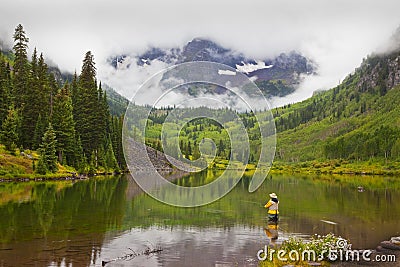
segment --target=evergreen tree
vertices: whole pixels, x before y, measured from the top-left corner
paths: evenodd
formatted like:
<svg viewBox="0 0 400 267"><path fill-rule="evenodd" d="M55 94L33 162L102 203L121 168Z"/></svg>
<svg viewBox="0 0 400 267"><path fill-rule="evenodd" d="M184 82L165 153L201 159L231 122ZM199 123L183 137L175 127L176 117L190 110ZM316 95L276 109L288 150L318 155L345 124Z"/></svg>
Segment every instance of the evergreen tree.
<svg viewBox="0 0 400 267"><path fill-rule="evenodd" d="M56 135L54 131L51 123L49 123L49 124L46 131L43 136L41 145L40 146L40 156L44 162L45 165L47 170L53 173L57 171L58 170L57 161L56 150L57 144Z"/></svg>
<svg viewBox="0 0 400 267"><path fill-rule="evenodd" d="M20 108L26 100L24 97L26 94L27 89L29 85L28 81L29 77L29 69L27 53L29 39L26 35L22 25L20 24L16 27L13 39L14 37L14 44L13 48L15 56L14 64L13 68L14 72L14 93L16 97L15 100L16 108Z"/></svg>
<svg viewBox="0 0 400 267"><path fill-rule="evenodd" d="M219 156L224 156L225 152L225 145L223 140L221 138L219 142L217 149L218 147L217 154Z"/></svg>
<svg viewBox="0 0 400 267"><path fill-rule="evenodd" d="M42 175L46 174L48 170L47 171L47 167L45 163L44 157L41 156L39 159L35 172L39 174L43 174Z"/></svg>
<svg viewBox="0 0 400 267"><path fill-rule="evenodd" d="M112 139L108 138L106 150L105 155L105 165L106 169L108 169L117 170L118 168L117 160L116 160L113 149L111 140Z"/></svg>
<svg viewBox="0 0 400 267"><path fill-rule="evenodd" d="M33 138L33 149L38 149L42 141L42 135L43 137L45 130L46 132L46 125L48 125L48 123L46 119L40 114L39 114L37 119L36 122Z"/></svg>
<svg viewBox="0 0 400 267"><path fill-rule="evenodd" d="M75 71L73 79L70 86L70 92L72 101L73 111L73 115L74 119L78 118L79 115L76 113L79 111L78 102L79 93L78 88L78 78L76 73Z"/></svg>
<svg viewBox="0 0 400 267"><path fill-rule="evenodd" d="M49 116L52 117L54 110L54 98L57 93L58 93L59 87L58 83L53 73L51 73L48 75L49 85Z"/></svg>
<svg viewBox="0 0 400 267"><path fill-rule="evenodd" d="M87 165L87 160L84 154L81 142L79 135L76 139L74 162L73 166L75 166L78 170L80 172L84 172Z"/></svg>
<svg viewBox="0 0 400 267"><path fill-rule="evenodd" d="M76 123L76 129L81 139L83 151L86 155L90 155L104 143L103 141L104 134L98 132L99 112L98 90L96 84L96 70L93 56L90 51L86 53L84 60L81 73L79 77L78 86L78 95L74 96L76 103L74 106L76 117L75 119ZM94 159L97 159L96 155Z"/></svg>
<svg viewBox="0 0 400 267"><path fill-rule="evenodd" d="M38 64L37 51L35 47L32 57L29 80L29 86L26 88L23 96L25 100L22 109L21 134L21 140L24 147L33 148L34 146L34 140L32 137L32 133L34 133L38 118L41 105L42 97L38 94L40 81L38 74Z"/></svg>
<svg viewBox="0 0 400 267"><path fill-rule="evenodd" d="M106 133L109 133L109 110L106 98L106 94L102 89L101 83L99 84L98 93L98 107L99 109L96 118L97 116L97 124L96 122L97 127L96 131L98 132L99 136L99 140L103 140L102 144L105 144L105 139Z"/></svg>
<svg viewBox="0 0 400 267"><path fill-rule="evenodd" d="M193 160L196 160L200 158L201 156L201 154L199 150L199 147L196 141L194 141L193 157Z"/></svg>
<svg viewBox="0 0 400 267"><path fill-rule="evenodd" d="M0 56L0 124L4 121L7 116L8 112L9 109L12 103L12 98L11 91L12 87L11 78L11 73L9 64L5 61L1 55Z"/></svg>
<svg viewBox="0 0 400 267"><path fill-rule="evenodd" d="M114 150L114 154L117 160L118 164L118 166L122 169L126 167L125 159L123 154L122 141L122 133L123 117L119 117L115 116L112 119L111 135L113 150Z"/></svg>
<svg viewBox="0 0 400 267"><path fill-rule="evenodd" d="M192 155L191 143L192 142L188 141L186 153L186 158L189 159L190 159L191 153Z"/></svg>
<svg viewBox="0 0 400 267"><path fill-rule="evenodd" d="M57 148L58 159L60 163L66 162L69 165L74 165L75 159L75 130L72 109L72 101L68 89L68 83L58 93L54 98L54 110L52 118L52 123L56 135L57 143Z"/></svg>
<svg viewBox="0 0 400 267"><path fill-rule="evenodd" d="M0 135L1 143L5 144L5 149L10 151L14 154L16 147L17 149L18 137L18 133L17 129L18 125L18 112L12 108L8 111L8 114L5 120L2 125Z"/></svg>
<svg viewBox="0 0 400 267"><path fill-rule="evenodd" d="M38 60L37 79L38 80L37 87L35 93L35 94L39 101L38 108L38 113L42 114L43 119L48 120L50 113L51 92L49 82L48 68L46 63L45 63L43 54L41 53Z"/></svg>

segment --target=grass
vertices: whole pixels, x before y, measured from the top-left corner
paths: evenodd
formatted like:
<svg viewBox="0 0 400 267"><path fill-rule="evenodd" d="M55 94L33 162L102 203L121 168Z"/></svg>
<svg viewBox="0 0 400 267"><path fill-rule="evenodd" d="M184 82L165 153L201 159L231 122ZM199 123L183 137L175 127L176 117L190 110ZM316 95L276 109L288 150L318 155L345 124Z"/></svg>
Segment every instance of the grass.
<svg viewBox="0 0 400 267"><path fill-rule="evenodd" d="M259 262L259 267L286 266L310 266L310 263L318 262L322 266L329 266L329 256L327 252L330 250L335 251L346 249L351 246L348 241L331 233L324 236L315 235L311 240L307 241L294 237L292 237L284 241L281 246L274 248L275 252L279 250L284 253L277 254L279 253L270 254L271 251L267 252L266 258L267 259ZM312 251L316 254L313 256L309 256L309 254L302 254L303 251Z"/></svg>
<svg viewBox="0 0 400 267"><path fill-rule="evenodd" d="M77 172L71 167L58 165L58 173L49 173L44 175L40 175L34 172L33 165L33 160L37 164L38 157L38 153L34 151L25 150L23 154L18 150L13 154L5 150L4 146L0 144L0 179L6 180L29 179L40 179L59 178L70 177L72 172ZM26 155L29 155L33 158L30 158Z"/></svg>
<svg viewBox="0 0 400 267"><path fill-rule="evenodd" d="M293 173L316 174L344 174L367 175L377 175L396 176L400 176L400 162L396 161L386 161L383 159L378 159L367 161L352 161L336 159L334 160L318 161L318 160L293 163L282 162L280 161L275 161L271 170L272 173Z"/></svg>

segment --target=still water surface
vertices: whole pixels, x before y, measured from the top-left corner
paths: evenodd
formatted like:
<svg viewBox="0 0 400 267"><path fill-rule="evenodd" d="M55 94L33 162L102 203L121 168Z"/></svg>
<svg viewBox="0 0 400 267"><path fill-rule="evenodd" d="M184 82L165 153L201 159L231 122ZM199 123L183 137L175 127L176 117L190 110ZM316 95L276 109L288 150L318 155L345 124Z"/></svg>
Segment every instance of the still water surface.
<svg viewBox="0 0 400 267"><path fill-rule="evenodd" d="M105 266L257 266L256 252L270 242L266 232L275 226L267 224L266 211L262 206L268 199L268 193L275 192L279 195L281 216L278 227L278 244L292 235L308 238L314 234L325 234L331 232L349 239L355 248L374 248L381 241L400 234L400 179L379 177L325 177L290 175L275 175L267 180L255 193L247 193L249 178L245 176L230 193L215 203L197 208L176 208L160 203L143 193L128 175L112 177L105 177L76 182L67 181L55 182L4 183L0 185L0 266L101 266L103 261L112 261ZM185 178L178 182L183 185L195 185L209 179L212 173L204 173ZM149 248L163 248L162 252L150 256L140 255L128 260L120 258L133 252L140 253ZM358 185L364 186L364 192L357 192Z"/></svg>

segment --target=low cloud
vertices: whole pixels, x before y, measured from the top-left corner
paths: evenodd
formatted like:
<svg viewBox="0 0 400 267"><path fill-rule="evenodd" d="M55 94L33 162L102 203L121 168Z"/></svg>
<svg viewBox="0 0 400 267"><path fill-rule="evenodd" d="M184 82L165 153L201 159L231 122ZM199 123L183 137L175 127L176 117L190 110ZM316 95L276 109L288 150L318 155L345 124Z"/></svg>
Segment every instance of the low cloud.
<svg viewBox="0 0 400 267"><path fill-rule="evenodd" d="M295 102L311 95L314 90L330 88L335 85L360 64L363 58L386 42L400 24L398 13L400 2L396 0L381 1L369 0L337 1L291 0L259 0L235 2L224 0L217 1L207 0L197 2L180 0L162 1L151 0L147 1L118 0L114 1L96 0L81 1L75 0L63 1L40 0L36 1L12 0L1 4L4 11L0 17L0 39L9 46L12 40L12 33L17 24L22 23L30 39L30 53L35 46L48 58L52 59L61 69L69 72L80 71L82 60L86 51L90 50L94 53L100 80L109 84L129 99L133 91L150 76L167 66L161 62L155 62L145 68L134 66L131 74L128 70L114 71L105 60L112 55L121 54L139 54L151 47L169 48L182 46L195 37L210 38L223 46L242 53L251 58L259 59L275 56L282 52L296 50L315 61L319 65L318 76L307 78L299 91L284 100Z"/></svg>

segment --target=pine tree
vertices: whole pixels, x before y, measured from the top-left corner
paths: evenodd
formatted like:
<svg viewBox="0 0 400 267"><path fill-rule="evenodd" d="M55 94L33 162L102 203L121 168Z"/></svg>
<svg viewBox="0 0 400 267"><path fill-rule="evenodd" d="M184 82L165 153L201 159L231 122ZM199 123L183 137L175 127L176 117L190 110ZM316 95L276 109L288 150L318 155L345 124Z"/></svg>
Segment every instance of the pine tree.
<svg viewBox="0 0 400 267"><path fill-rule="evenodd" d="M199 150L199 147L196 141L194 141L193 157L193 160L196 160L200 158L201 154Z"/></svg>
<svg viewBox="0 0 400 267"><path fill-rule="evenodd" d="M16 108L20 108L26 100L24 97L26 94L27 89L29 85L28 83L29 73L29 67L27 53L29 39L26 35L22 25L20 23L16 28L13 38L15 43L13 47L15 56L14 64L13 68L14 72L14 93L16 97L15 100Z"/></svg>
<svg viewBox="0 0 400 267"><path fill-rule="evenodd" d="M225 152L225 145L222 139L220 139L219 144L217 148L218 148L217 153L218 156L224 156Z"/></svg>
<svg viewBox="0 0 400 267"><path fill-rule="evenodd" d="M96 70L93 56L90 51L86 53L84 60L81 73L79 77L78 86L78 95L74 96L76 103L74 107L76 118L74 118L76 122L76 129L81 139L83 151L87 155L92 155L92 152L98 149L103 143L102 138L103 134L98 132L98 115L99 111L98 98L98 92L96 84Z"/></svg>
<svg viewBox="0 0 400 267"><path fill-rule="evenodd" d="M76 73L75 71L73 79L70 86L70 92L72 101L73 111L73 115L74 119L78 118L79 115L76 113L79 111L78 102L79 93L78 88L78 78Z"/></svg>
<svg viewBox="0 0 400 267"><path fill-rule="evenodd" d="M38 113L42 114L43 119L48 120L50 115L51 90L50 90L48 70L47 64L45 63L43 54L41 53L38 60L37 78L38 82L37 87L35 92L36 96L39 100Z"/></svg>
<svg viewBox="0 0 400 267"><path fill-rule="evenodd" d="M79 135L76 139L75 151L74 162L73 166L77 168L79 172L85 172L85 169L87 165L87 159L84 154L81 142Z"/></svg>
<svg viewBox="0 0 400 267"><path fill-rule="evenodd" d="M49 83L49 101L50 99L49 106L49 116L52 117L54 110L54 98L57 93L58 93L59 87L58 83L53 73L51 73L48 75Z"/></svg>
<svg viewBox="0 0 400 267"><path fill-rule="evenodd" d="M58 159L60 163L66 162L69 165L74 165L75 159L75 130L72 109L72 101L68 89L68 83L58 93L54 98L54 110L52 118L52 123L56 135L57 143L57 149Z"/></svg>
<svg viewBox="0 0 400 267"><path fill-rule="evenodd" d="M101 143L105 144L105 137L108 132L109 134L109 128L108 130L109 122L109 110L108 105L106 99L106 94L102 89L101 83L99 84L98 93L98 112L96 118L97 116L97 121L96 125L97 127L96 131L98 132L98 139L104 141Z"/></svg>
<svg viewBox="0 0 400 267"><path fill-rule="evenodd" d="M123 153L122 142L122 122L123 118L122 117L120 118L116 116L115 115L112 119L111 136L112 145L115 157L116 157L118 164L119 168L124 169L126 165L125 160Z"/></svg>
<svg viewBox="0 0 400 267"><path fill-rule="evenodd" d="M11 78L11 73L9 64L5 61L1 55L0 56L0 124L4 121L7 116L8 112L9 109L12 103L12 98L11 91L12 87Z"/></svg>
<svg viewBox="0 0 400 267"><path fill-rule="evenodd" d="M56 148L57 144L56 135L54 131L51 123L49 123L49 124L46 131L43 136L41 145L40 146L40 156L44 162L45 165L47 170L53 173L57 171L58 169L57 163Z"/></svg>
<svg viewBox="0 0 400 267"><path fill-rule="evenodd" d="M106 150L105 155L105 165L106 169L108 169L117 170L118 168L117 160L116 160L113 149L111 140L112 139L108 138Z"/></svg>
<svg viewBox="0 0 400 267"><path fill-rule="evenodd" d="M32 57L29 79L28 80L29 84L25 91L23 96L25 100L22 109L21 134L21 140L24 147L33 148L34 146L34 141L32 138L32 133L34 133L37 122L38 117L40 108L42 103L41 102L43 98L38 94L40 81L38 75L38 64L37 51L35 47Z"/></svg>
<svg viewBox="0 0 400 267"><path fill-rule="evenodd" d="M43 137L45 130L46 132L46 125L48 125L48 124L47 120L43 118L44 117L39 114L37 119L33 136L33 149L38 149L42 141L42 135Z"/></svg>
<svg viewBox="0 0 400 267"><path fill-rule="evenodd" d="M17 129L19 120L18 117L18 112L12 107L8 112L8 114L5 120L2 125L0 135L1 143L5 144L5 149L10 151L15 154L15 149L17 148L18 138L18 133Z"/></svg>
<svg viewBox="0 0 400 267"><path fill-rule="evenodd" d="M104 117L106 122L105 125L105 132L108 134L112 133L111 132L111 120L112 116L111 115L110 110L107 99L107 93L105 90L103 94L103 99L101 99L101 103L102 107L103 117Z"/></svg>
<svg viewBox="0 0 400 267"><path fill-rule="evenodd" d="M126 168L126 164L125 157L123 153L122 135L123 127L123 123L124 117L122 114L119 118L118 123L119 121L118 128L118 133L117 131L118 139L118 145L116 149L117 151L117 159L119 163L120 168Z"/></svg>
<svg viewBox="0 0 400 267"><path fill-rule="evenodd" d="M38 164L37 164L35 172L39 174L43 174L42 175L46 174L48 170L47 171L47 167L45 163L44 157L41 156L39 159Z"/></svg>
<svg viewBox="0 0 400 267"><path fill-rule="evenodd" d="M192 142L188 141L186 154L186 158L189 159L190 159L191 153L192 155L191 143Z"/></svg>

